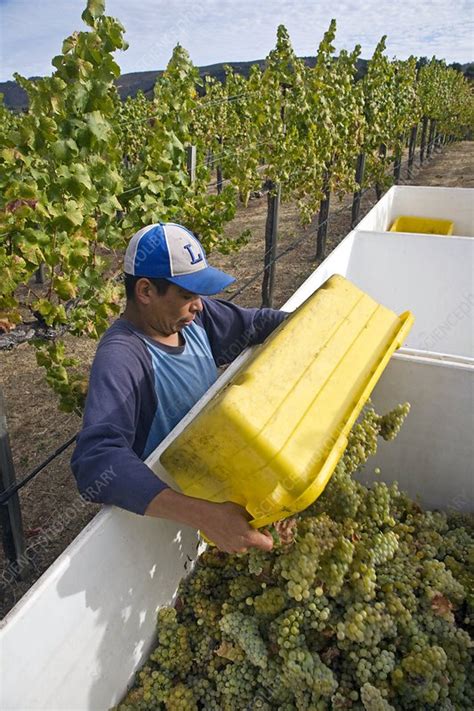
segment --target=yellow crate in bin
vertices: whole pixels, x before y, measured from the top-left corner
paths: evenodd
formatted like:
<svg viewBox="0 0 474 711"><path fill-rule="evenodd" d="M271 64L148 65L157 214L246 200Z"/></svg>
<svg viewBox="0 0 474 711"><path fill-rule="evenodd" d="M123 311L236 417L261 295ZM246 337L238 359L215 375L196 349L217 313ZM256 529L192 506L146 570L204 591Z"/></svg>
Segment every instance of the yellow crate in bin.
<svg viewBox="0 0 474 711"><path fill-rule="evenodd" d="M322 493L346 446L349 432L395 349L401 346L414 321L409 311L399 316L379 304L343 277L337 275L332 277L275 331L225 387L203 409L163 453L161 461L185 494L217 502L230 501L243 505L253 517L252 525L260 527L305 509Z"/></svg>
<svg viewBox="0 0 474 711"><path fill-rule="evenodd" d="M390 228L390 232L418 233L444 235L448 236L453 234L454 223L448 220L414 216L400 216L395 219Z"/></svg>

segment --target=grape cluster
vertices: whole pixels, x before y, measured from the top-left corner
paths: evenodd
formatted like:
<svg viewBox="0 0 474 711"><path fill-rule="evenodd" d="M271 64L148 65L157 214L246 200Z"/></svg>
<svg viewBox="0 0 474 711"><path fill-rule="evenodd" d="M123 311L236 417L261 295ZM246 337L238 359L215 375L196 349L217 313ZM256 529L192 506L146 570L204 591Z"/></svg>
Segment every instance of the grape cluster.
<svg viewBox="0 0 474 711"><path fill-rule="evenodd" d="M395 711L394 707L389 704L384 698L378 688L366 682L361 688L360 695L365 711Z"/></svg>
<svg viewBox="0 0 474 711"><path fill-rule="evenodd" d="M245 661L226 665L219 674L215 677L216 688L221 700L222 706L222 711L234 711L238 708L245 708L253 701L255 694L255 687L257 675L257 669L250 663Z"/></svg>
<svg viewBox="0 0 474 711"><path fill-rule="evenodd" d="M366 647L372 648L377 646L384 637L394 636L396 633L396 626L392 617L389 615L383 602L378 601L374 603L367 603L357 602L348 608L342 619L337 626L339 640L347 639L362 644Z"/></svg>
<svg viewBox="0 0 474 711"><path fill-rule="evenodd" d="M393 439L409 409L406 404L381 417L370 406L349 436L348 447L325 491L313 505L289 522L274 527L275 545L269 554L254 549L243 555L227 555L211 548L202 555L192 574L181 584L175 609L165 608L159 612L157 631L158 644L117 711L364 711L463 711L474 707L473 643L471 635L474 625L474 516L424 511L395 485L378 482L369 490L351 477L376 450L378 437Z"/></svg>
<svg viewBox="0 0 474 711"><path fill-rule="evenodd" d="M410 409L409 403L405 403L398 406L385 415L380 417L378 421L380 437L387 441L395 439L401 428L405 419L409 413Z"/></svg>
<svg viewBox="0 0 474 711"><path fill-rule="evenodd" d="M186 674L189 670L191 666L191 651L188 630L185 625L180 624L177 619L177 614L175 609L169 608L161 608L158 613L158 646L149 658L158 665L160 669L165 672Z"/></svg>
<svg viewBox="0 0 474 711"><path fill-rule="evenodd" d="M166 711L198 711L198 708L195 696L192 689L182 683L178 683L171 689L166 701Z"/></svg>
<svg viewBox="0 0 474 711"><path fill-rule="evenodd" d="M375 565L379 565L393 559L399 547L399 542L397 534L390 530L388 531L380 531L373 536L372 543L372 551L373 561Z"/></svg>
<svg viewBox="0 0 474 711"><path fill-rule="evenodd" d="M263 618L274 618L281 611L285 608L287 601L287 596L282 588L272 587L267 589L260 595L254 598L252 602L254 609L256 615Z"/></svg>
<svg viewBox="0 0 474 711"><path fill-rule="evenodd" d="M349 434L347 446L342 458L342 462L347 473L352 473L360 469L366 462L369 457L375 455L377 448L377 439L380 429L380 418L376 413L374 409L370 407L366 410L365 415L361 422L356 423Z"/></svg>
<svg viewBox="0 0 474 711"><path fill-rule="evenodd" d="M268 653L265 643L260 634L257 619L243 614L239 612L225 614L220 620L219 625L221 631L225 637L232 641L237 643L244 652L248 660L254 665L258 667L263 668L267 665Z"/></svg>

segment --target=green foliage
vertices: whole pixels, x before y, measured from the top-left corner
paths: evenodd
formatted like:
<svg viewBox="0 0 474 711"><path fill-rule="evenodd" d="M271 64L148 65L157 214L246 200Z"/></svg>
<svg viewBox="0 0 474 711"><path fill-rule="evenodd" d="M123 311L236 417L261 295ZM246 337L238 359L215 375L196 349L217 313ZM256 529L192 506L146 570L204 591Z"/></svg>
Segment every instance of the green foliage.
<svg viewBox="0 0 474 711"><path fill-rule="evenodd" d="M437 121L440 132L460 138L466 133L474 131L474 100L472 87L468 80L460 73L454 69L446 67L445 63L434 58L420 69L418 79L418 91L423 116Z"/></svg>
<svg viewBox="0 0 474 711"><path fill-rule="evenodd" d="M116 212L121 207L116 195L122 191L118 137L113 125L116 101L115 79L120 73L112 52L126 47L122 37L124 28L115 20L103 15L103 3L90 1L83 16L92 29L88 32L75 33L63 42L63 52L52 60L55 70L51 77L31 82L17 75L17 80L29 95L30 111L7 133L0 161L0 183L3 189L0 205L0 231L5 234L0 255L3 269L11 278L0 297L0 313L13 321L18 318L18 306L12 286L28 282L42 261L51 279L45 298L36 298L31 289L29 300L30 309L41 316L47 325L56 327L67 323L73 332L89 331L90 335L99 336L107 326L104 310L109 315L118 311L117 295L107 270L108 258L115 248L124 246L124 236L117 227ZM56 361L60 342L43 351L41 361L47 371L47 379L61 397L63 407L71 409L75 406L73 381L67 375L67 367L72 365L67 358L59 367Z"/></svg>
<svg viewBox="0 0 474 711"><path fill-rule="evenodd" d="M356 83L358 48L335 57L336 24L333 20L319 45L315 67L309 70L295 54L286 27L278 27L275 49L269 53L263 71L254 65L247 80L227 67L225 83L201 77L185 49L177 45L164 74L157 79L152 101L140 93L122 103L113 84L121 72L113 54L126 48L123 25L105 14L104 0L89 0L82 16L88 31L74 33L63 42L62 52L52 59L53 76L33 81L15 75L29 96L29 112L15 116L0 102L0 319L16 323L22 320L17 287L26 285L26 306L50 328L98 338L119 310L122 292L116 281L117 261L133 231L153 222L170 220L184 223L198 235L206 249L227 252L238 249L250 239L249 229L233 240L225 236L225 225L234 218L238 197L246 204L251 192L266 183L273 189L280 185L282 199L296 201L303 222L311 220L328 191L341 195L356 189L354 170L357 155L366 152L366 184L384 184L384 174L392 158L400 155L408 131L424 116L435 120L439 132L460 137L474 128L474 104L470 85L460 72L438 61L390 61L384 54L385 38L377 46L364 79ZM67 378L58 377L56 364L46 348L41 359L50 382L61 396L62 406L71 409L80 405L79 393L73 393L74 367L65 363ZM44 263L49 282L40 295L30 285L33 274ZM190 178L187 164L190 145L196 146L197 158L194 182ZM223 171L224 189L217 195L213 181L217 165ZM386 146L386 158L380 155L380 145Z"/></svg>
<svg viewBox="0 0 474 711"><path fill-rule="evenodd" d="M172 221L184 223L197 234L207 250L217 248L225 251L237 246L222 237L223 225L234 217L235 211L235 191L230 187L220 195L210 193L208 189L210 174L201 157L204 153L202 141L196 129L196 115L198 111L198 100L199 73L192 63L186 51L178 44L165 71L155 84L150 123L151 127L147 132L146 149L142 150L127 174L127 181L132 186L139 186L136 192L132 187L129 195L126 190L121 198L121 204L126 213L123 223L124 228L138 229L147 224L159 221ZM191 181L187 167L187 148L191 145L197 145L199 159L196 166L195 179ZM143 112L143 102L140 98L140 103Z"/></svg>

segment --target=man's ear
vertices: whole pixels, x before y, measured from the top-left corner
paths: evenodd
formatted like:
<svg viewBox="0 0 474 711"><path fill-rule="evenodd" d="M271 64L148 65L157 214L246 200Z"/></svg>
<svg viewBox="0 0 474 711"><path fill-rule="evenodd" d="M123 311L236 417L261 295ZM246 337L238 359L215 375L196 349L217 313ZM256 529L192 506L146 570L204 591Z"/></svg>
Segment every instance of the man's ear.
<svg viewBox="0 0 474 711"><path fill-rule="evenodd" d="M136 282L135 287L135 299L137 303L144 304L149 304L152 296L153 296L153 290L154 288L150 281L146 277L142 277Z"/></svg>

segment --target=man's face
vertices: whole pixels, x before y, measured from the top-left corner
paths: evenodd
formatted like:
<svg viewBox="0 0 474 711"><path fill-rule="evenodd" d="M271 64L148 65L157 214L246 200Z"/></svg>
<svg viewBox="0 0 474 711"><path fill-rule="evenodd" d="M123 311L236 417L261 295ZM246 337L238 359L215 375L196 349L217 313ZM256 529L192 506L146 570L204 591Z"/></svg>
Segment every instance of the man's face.
<svg viewBox="0 0 474 711"><path fill-rule="evenodd" d="M166 336L178 333L185 327L192 323L197 313L201 312L203 308L202 302L200 296L189 292L174 284L170 284L165 294L159 294L154 286L150 283L150 299L147 308L147 320L150 327L157 332Z"/></svg>

